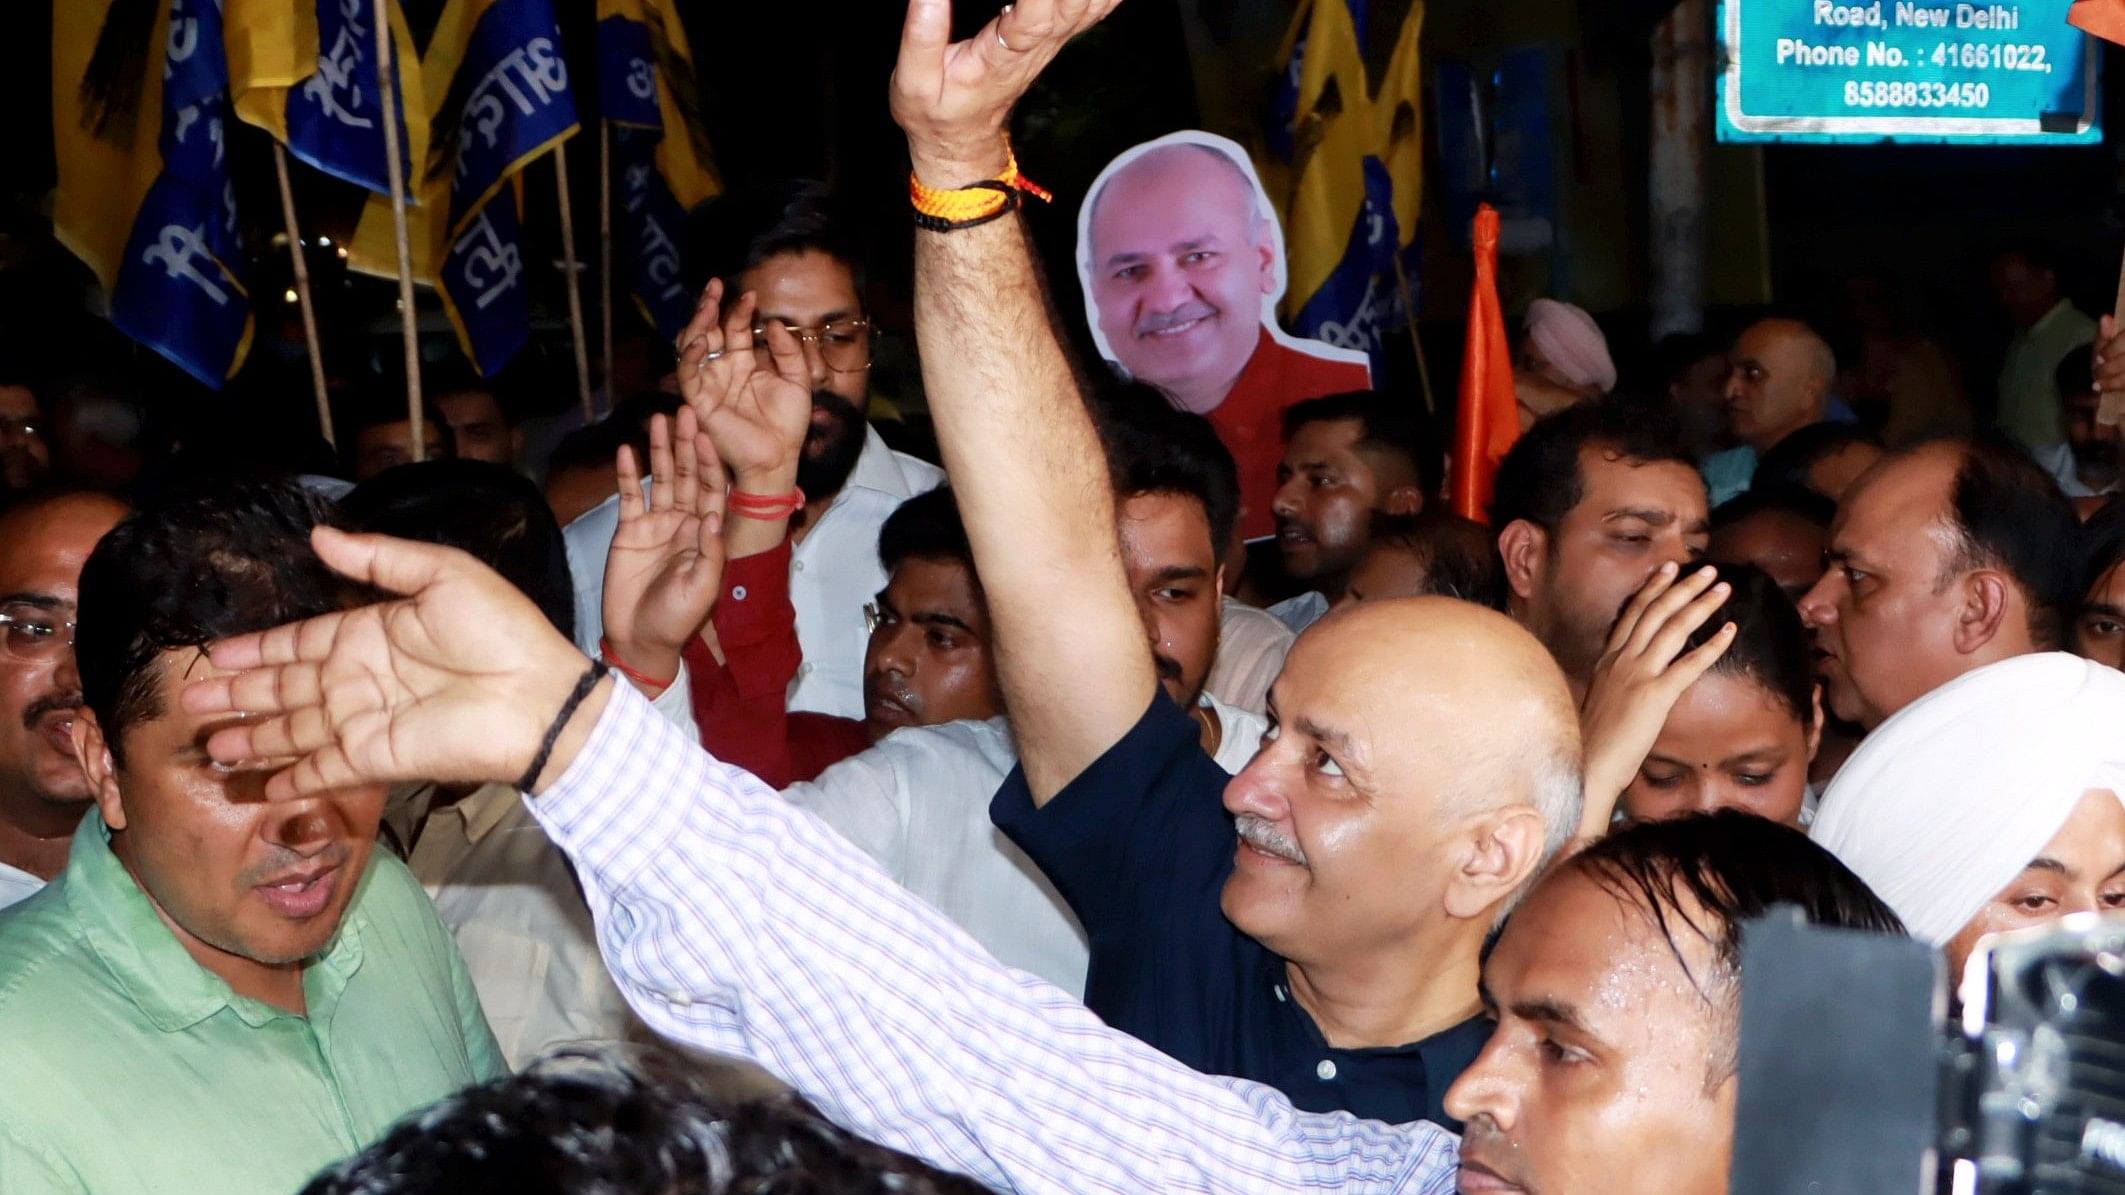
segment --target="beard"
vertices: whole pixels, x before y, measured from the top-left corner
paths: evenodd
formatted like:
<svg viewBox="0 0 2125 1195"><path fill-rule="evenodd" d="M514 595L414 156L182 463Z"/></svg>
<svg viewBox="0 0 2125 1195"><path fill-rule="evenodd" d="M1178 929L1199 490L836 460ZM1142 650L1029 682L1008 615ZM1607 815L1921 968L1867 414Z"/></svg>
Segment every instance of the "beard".
<svg viewBox="0 0 2125 1195"><path fill-rule="evenodd" d="M809 429L798 463L797 485L809 497L837 494L847 480L863 450L867 425L863 413L839 393L817 389L812 396L813 410L824 412L830 417L825 427L815 425Z"/></svg>

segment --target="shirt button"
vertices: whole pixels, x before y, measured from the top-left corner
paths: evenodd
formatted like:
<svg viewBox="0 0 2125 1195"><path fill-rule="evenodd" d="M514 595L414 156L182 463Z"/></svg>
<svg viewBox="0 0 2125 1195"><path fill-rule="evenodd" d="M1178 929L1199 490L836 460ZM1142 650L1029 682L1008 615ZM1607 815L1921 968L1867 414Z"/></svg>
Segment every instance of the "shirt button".
<svg viewBox="0 0 2125 1195"><path fill-rule="evenodd" d="M813 672L813 666L809 663L805 663L799 666L798 673L799 677L807 677Z"/></svg>
<svg viewBox="0 0 2125 1195"><path fill-rule="evenodd" d="M1332 1060L1324 1059L1318 1063L1316 1070L1317 1077L1323 1081L1330 1081L1336 1078L1337 1072L1336 1064Z"/></svg>
<svg viewBox="0 0 2125 1195"><path fill-rule="evenodd" d="M684 994L666 994L666 1000L671 1006L681 1008L690 1007L693 1003L690 997ZM1332 1068L1332 1064L1324 1062L1322 1066Z"/></svg>
<svg viewBox="0 0 2125 1195"><path fill-rule="evenodd" d="M805 571L805 562L801 560L793 561L793 567L794 571L801 572Z"/></svg>
<svg viewBox="0 0 2125 1195"><path fill-rule="evenodd" d="M733 588L730 594L734 600L743 601L747 599L748 595L747 587L741 585Z"/></svg>

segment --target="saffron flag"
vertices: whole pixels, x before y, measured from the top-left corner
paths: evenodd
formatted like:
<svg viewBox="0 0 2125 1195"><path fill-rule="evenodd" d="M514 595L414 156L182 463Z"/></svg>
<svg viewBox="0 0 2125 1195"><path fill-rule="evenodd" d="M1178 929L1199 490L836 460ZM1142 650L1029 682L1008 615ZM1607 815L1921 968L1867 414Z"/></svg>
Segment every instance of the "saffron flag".
<svg viewBox="0 0 2125 1195"><path fill-rule="evenodd" d="M389 181L376 50L374 0L317 0L313 3L290 3L286 0L224 0L233 105L239 118L266 130L300 160L324 172L377 193L388 193ZM409 128L403 113L421 110L418 72L402 65L418 62L412 39L396 0L386 6L395 46L393 57L402 178L416 179L413 163L423 160L427 129L422 121Z"/></svg>
<svg viewBox="0 0 2125 1195"><path fill-rule="evenodd" d="M408 213L415 279L435 287L468 357L486 377L498 372L530 338L530 295L520 248L520 173L528 164L580 129L551 0L448 0L419 65L419 87L408 86L408 110L432 126L417 187L419 209ZM350 248L349 266L371 273L395 276L397 265L389 200L373 196Z"/></svg>
<svg viewBox="0 0 2125 1195"><path fill-rule="evenodd" d="M1280 105L1290 124L1273 132L1272 143L1288 151L1294 178L1286 222L1290 282L1285 299L1285 317L1295 334L1370 353L1374 376L1384 376L1384 331L1403 316L1402 280L1413 272L1422 180L1420 35L1424 16L1424 0L1413 0L1376 88L1369 79L1361 47L1365 0L1303 0L1284 51L1285 89Z"/></svg>
<svg viewBox="0 0 2125 1195"><path fill-rule="evenodd" d="M630 290L638 307L662 336L675 337L694 311L694 297L683 286L678 239L687 210L718 192L718 182L709 166L696 106L692 56L681 21L669 0L599 0L597 34L601 112L609 123L630 267Z"/></svg>
<svg viewBox="0 0 2125 1195"><path fill-rule="evenodd" d="M2125 44L2125 0L2074 0L2066 16L2069 23L2095 36L2114 43Z"/></svg>
<svg viewBox="0 0 2125 1195"><path fill-rule="evenodd" d="M1519 416L1510 361L1510 349L1495 281L1500 221L1498 212L1487 203L1479 207L1474 224L1475 271L1469 309L1466 345L1459 391L1450 495L1454 513L1486 523L1496 469L1519 435Z"/></svg>
<svg viewBox="0 0 2125 1195"><path fill-rule="evenodd" d="M59 177L54 222L59 240L93 269L110 296L111 320L123 333L156 350L203 384L217 389L241 367L254 324L249 295L236 269L241 257L234 193L228 174L224 140L229 88L220 6L215 0L170 0L156 11L129 112L112 112L104 122L84 93L101 39L139 37L143 30L105 28L114 6L109 0L53 0L54 136Z"/></svg>

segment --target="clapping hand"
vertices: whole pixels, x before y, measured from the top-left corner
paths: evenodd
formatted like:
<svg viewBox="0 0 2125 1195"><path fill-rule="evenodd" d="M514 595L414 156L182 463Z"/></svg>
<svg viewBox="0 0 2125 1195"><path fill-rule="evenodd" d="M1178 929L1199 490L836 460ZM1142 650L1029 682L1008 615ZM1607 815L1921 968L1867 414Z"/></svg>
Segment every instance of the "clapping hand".
<svg viewBox="0 0 2125 1195"><path fill-rule="evenodd" d="M728 489L714 445L700 430L692 407L678 412L675 432L663 415L652 418L650 428L651 485L645 495L639 465L631 448L622 447L618 453L619 525L606 562L603 613L608 652L635 674L667 679L676 676L684 645L701 629L719 593L724 559L722 524Z"/></svg>
<svg viewBox="0 0 2125 1195"><path fill-rule="evenodd" d="M1731 621L1695 650L1682 652L1690 635L1705 624L1726 600L1731 586L1716 581L1716 570L1708 565L1683 576L1672 562L1657 570L1629 601L1613 627L1582 706L1582 731L1586 755L1585 803L1580 837L1591 839L1605 833L1619 797L1639 771L1681 695L1725 653L1738 631Z"/></svg>
<svg viewBox="0 0 2125 1195"><path fill-rule="evenodd" d="M753 329L757 303L754 293L743 294L723 312L723 282L711 280L694 317L680 335L682 350L678 372L683 395L742 491L771 497L794 487L798 461L809 428L812 409L810 371L800 344L787 327L772 319L764 325L765 353L755 346Z"/></svg>
<svg viewBox="0 0 2125 1195"><path fill-rule="evenodd" d="M247 714L253 717L215 733L206 745L213 758L226 763L293 760L266 783L266 797L281 801L363 782L430 780L444 782L516 781L534 759L546 729L590 664L523 593L469 554L446 547L318 527L311 538L320 557L342 575L410 596L226 640L210 647L211 661L232 674L191 683L181 701L195 714ZM572 722L579 733L594 720L602 690ZM569 754L559 751L547 774L556 776Z"/></svg>

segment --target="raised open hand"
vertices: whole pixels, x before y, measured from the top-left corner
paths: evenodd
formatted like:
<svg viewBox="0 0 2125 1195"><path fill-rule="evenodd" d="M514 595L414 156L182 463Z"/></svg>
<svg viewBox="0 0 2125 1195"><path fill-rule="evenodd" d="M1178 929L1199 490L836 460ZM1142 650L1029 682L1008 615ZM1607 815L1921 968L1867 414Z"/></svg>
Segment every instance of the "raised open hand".
<svg viewBox="0 0 2125 1195"><path fill-rule="evenodd" d="M1582 837L1597 837L1605 831L1622 792L1637 774L1683 692L1717 662L1734 640L1737 628L1730 621L1697 649L1683 653L1689 636L1705 624L1728 598L1732 587L1716 580L1716 569L1706 565L1684 576L1670 563L1654 573L1626 605L1611 632L1604 654L1597 664L1581 712L1586 759L1585 805L1581 826Z"/></svg>
<svg viewBox="0 0 2125 1195"><path fill-rule="evenodd" d="M965 42L950 42L951 0L910 0L891 88L891 111L907 135L915 175L931 187L955 188L999 174L1007 161L1003 135L1011 109L1068 41L1106 16L1121 0L1015 0Z"/></svg>
<svg viewBox="0 0 2125 1195"><path fill-rule="evenodd" d="M409 597L238 637L213 645L209 655L218 667L236 674L196 682L186 689L182 704L193 713L245 713L256 717L216 733L207 744L213 758L225 762L293 760L265 786L268 799L286 799L363 782L429 780L453 782L515 781L533 761L546 729L589 664L522 592L477 560L457 549L318 527L312 534L316 551L335 571Z"/></svg>
<svg viewBox="0 0 2125 1195"><path fill-rule="evenodd" d="M691 407L679 411L675 429L662 415L652 418L650 456L652 484L645 495L639 466L630 447L618 451L619 523L606 563L603 604L604 626L610 653L636 673L667 679L676 675L684 646L704 624L720 589L725 554L721 528L728 488L714 445L700 430Z"/></svg>
<svg viewBox="0 0 2125 1195"><path fill-rule="evenodd" d="M810 372L800 343L784 325L770 319L763 328L767 345L764 354L754 344L756 296L747 292L724 310L722 281L713 279L705 292L699 309L679 338L683 347L677 372L683 395L723 461L746 492L771 496L791 490L812 414Z"/></svg>

